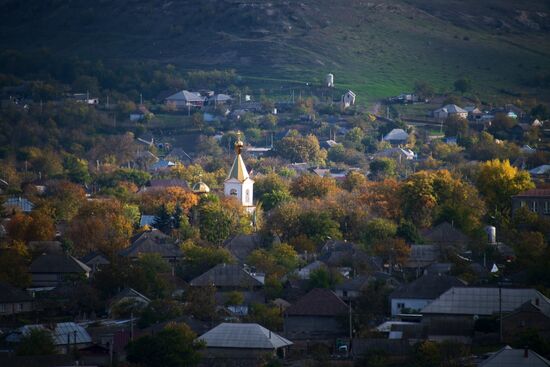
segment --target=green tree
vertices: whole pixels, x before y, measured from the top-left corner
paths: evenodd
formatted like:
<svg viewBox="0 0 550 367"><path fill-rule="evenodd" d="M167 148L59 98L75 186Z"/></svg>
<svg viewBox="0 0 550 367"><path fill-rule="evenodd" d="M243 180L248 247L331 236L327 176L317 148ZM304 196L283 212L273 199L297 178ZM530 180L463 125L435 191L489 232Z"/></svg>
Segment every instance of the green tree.
<svg viewBox="0 0 550 367"><path fill-rule="evenodd" d="M168 211L166 207L167 206L163 204L154 219L153 226L158 229L165 233L169 234L171 231L173 227L173 220L172 216Z"/></svg>
<svg viewBox="0 0 550 367"><path fill-rule="evenodd" d="M175 325L170 325L166 328L153 336L145 336L129 343L126 348L127 352L127 361L146 367L156 367L160 366L167 367L179 367L196 366L200 361L200 357L199 350L204 347L203 343L196 340L196 336L192 330L185 324L179 324Z"/></svg>
<svg viewBox="0 0 550 367"><path fill-rule="evenodd" d="M67 177L72 181L78 183L86 184L91 181L91 177L89 173L88 166L88 162L73 155L67 154L64 159L63 164Z"/></svg>
<svg viewBox="0 0 550 367"><path fill-rule="evenodd" d="M375 179L381 180L393 177L396 175L396 162L389 158L377 158L371 162L369 166L371 174Z"/></svg>
<svg viewBox="0 0 550 367"><path fill-rule="evenodd" d="M454 89L462 94L466 93L472 90L472 83L470 79L466 78L461 78L463 79L456 80L454 83Z"/></svg>
<svg viewBox="0 0 550 367"><path fill-rule="evenodd" d="M49 331L43 329L39 329L33 328L28 333L23 335L19 344L16 350L17 355L24 356L35 356L50 355L57 354L53 338Z"/></svg>

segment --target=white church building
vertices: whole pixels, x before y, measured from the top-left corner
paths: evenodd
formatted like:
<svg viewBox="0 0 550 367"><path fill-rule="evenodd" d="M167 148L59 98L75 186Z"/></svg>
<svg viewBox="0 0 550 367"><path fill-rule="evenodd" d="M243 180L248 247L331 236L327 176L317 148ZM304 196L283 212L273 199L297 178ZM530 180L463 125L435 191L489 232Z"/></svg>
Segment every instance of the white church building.
<svg viewBox="0 0 550 367"><path fill-rule="evenodd" d="M236 156L230 171L228 177L224 182L224 196L234 196L249 213L253 213L255 210L253 199L253 188L254 182L249 175L241 155L244 144L240 139L240 134L238 134L238 138L235 147Z"/></svg>

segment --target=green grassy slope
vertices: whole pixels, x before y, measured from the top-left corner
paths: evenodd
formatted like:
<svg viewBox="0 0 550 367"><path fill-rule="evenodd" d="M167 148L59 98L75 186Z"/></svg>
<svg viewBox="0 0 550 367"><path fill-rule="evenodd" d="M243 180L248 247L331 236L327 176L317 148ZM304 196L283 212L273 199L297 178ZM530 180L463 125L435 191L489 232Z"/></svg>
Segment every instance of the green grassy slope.
<svg viewBox="0 0 550 367"><path fill-rule="evenodd" d="M205 68L234 68L252 80L283 84L289 81L309 82L320 81L326 72L334 72L339 87L348 87L358 91L361 98L370 100L410 89L415 80L427 80L440 89L450 88L453 81L461 77L470 77L481 96L494 96L502 89L525 93L541 92L525 87L525 81L538 74L550 74L550 3L546 1L452 0L339 1L327 0L275 1L204 0L200 2L188 0L170 1L101 0L94 2L79 0L68 1L54 0L2 0L0 4L0 47L27 49L46 47L62 55L78 55L112 61L138 60L171 63L182 69Z"/></svg>

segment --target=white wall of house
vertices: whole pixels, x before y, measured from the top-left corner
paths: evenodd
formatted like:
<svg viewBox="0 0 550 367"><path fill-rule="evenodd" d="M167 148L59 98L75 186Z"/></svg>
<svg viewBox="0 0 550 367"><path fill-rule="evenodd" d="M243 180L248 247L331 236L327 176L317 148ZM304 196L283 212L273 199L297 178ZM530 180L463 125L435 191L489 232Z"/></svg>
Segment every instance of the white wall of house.
<svg viewBox="0 0 550 367"><path fill-rule="evenodd" d="M432 302L432 300L424 299L408 299L393 298L391 301L391 312L392 316L398 315L398 314L402 313L402 309L407 308L409 309L420 310Z"/></svg>
<svg viewBox="0 0 550 367"><path fill-rule="evenodd" d="M250 179L247 179L242 183L235 179L231 179L224 182L224 195L228 197L236 197L240 204L246 206L253 206L253 187L254 181Z"/></svg>

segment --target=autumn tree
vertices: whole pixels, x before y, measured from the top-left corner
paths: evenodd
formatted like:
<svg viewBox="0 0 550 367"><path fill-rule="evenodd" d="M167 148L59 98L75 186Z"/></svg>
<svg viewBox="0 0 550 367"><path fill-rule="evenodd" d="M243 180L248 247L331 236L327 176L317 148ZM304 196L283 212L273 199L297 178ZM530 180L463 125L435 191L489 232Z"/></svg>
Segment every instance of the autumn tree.
<svg viewBox="0 0 550 367"><path fill-rule="evenodd" d="M198 210L199 214L199 225L201 238L215 244L219 245L230 236L239 233L248 233L252 230L251 223L249 216L240 205L237 201L232 198L224 198L220 200L208 201L200 205Z"/></svg>
<svg viewBox="0 0 550 367"><path fill-rule="evenodd" d="M317 175L311 174L305 174L294 179L291 185L291 191L294 196L306 198L319 198L323 197L333 190L337 190L337 186L335 180L329 177L321 177Z"/></svg>
<svg viewBox="0 0 550 367"><path fill-rule="evenodd" d="M317 138L313 135L309 135L305 137L299 136L287 136L275 144L275 150L278 155L292 162L304 162L315 163L322 164L326 158L326 153L320 149L320 146Z"/></svg>
<svg viewBox="0 0 550 367"><path fill-rule="evenodd" d="M166 209L169 213L173 213L178 205L180 206L184 213L188 213L190 208L198 204L198 198L196 194L186 189L175 186L171 186L164 189L159 189L149 190L143 193L141 197L141 206L144 212L149 213L156 213L164 205Z"/></svg>
<svg viewBox="0 0 550 367"><path fill-rule="evenodd" d="M26 245L16 246L13 245L8 248L0 250L0 282L4 282L20 288L28 287L31 283L30 275L28 272L28 267L30 263L29 255L26 250L27 249Z"/></svg>
<svg viewBox="0 0 550 367"><path fill-rule="evenodd" d="M379 180L394 177L396 174L396 163L393 159L389 158L379 158L374 160L370 163L369 167L372 177Z"/></svg>
<svg viewBox="0 0 550 367"><path fill-rule="evenodd" d="M471 232L479 227L481 223L481 219L485 212L485 207L479 198L477 190L473 186L454 176L447 170L421 171L409 176L402 186L401 191L402 208L405 218L412 221L415 225L421 228L430 226L435 221L444 221L454 222L458 227L467 232Z"/></svg>
<svg viewBox="0 0 550 367"><path fill-rule="evenodd" d="M16 213L11 219L7 226L7 231L12 239L26 242L33 241L45 241L52 240L55 234L55 225L51 216L45 209L37 209L30 214Z"/></svg>
<svg viewBox="0 0 550 367"><path fill-rule="evenodd" d="M247 262L269 275L280 277L297 268L299 261L298 255L292 246L282 243L284 244L275 244L269 250L263 249L255 249L248 257Z"/></svg>
<svg viewBox="0 0 550 367"><path fill-rule="evenodd" d="M118 200L98 200L87 202L78 212L69 225L67 232L67 236L75 244L75 250L77 254L84 254L93 250L99 250L107 254L112 255L117 251L127 246L133 229L132 220L125 215L124 207Z"/></svg>
<svg viewBox="0 0 550 367"><path fill-rule="evenodd" d="M511 197L523 191L530 189L534 187L528 172L524 171L512 166L508 160L503 161L496 159L480 164L476 184L479 191L484 198L490 212L509 212L511 208Z"/></svg>
<svg viewBox="0 0 550 367"><path fill-rule="evenodd" d="M46 205L52 207L54 216L56 220L71 220L77 213L81 206L83 206L86 202L86 194L82 186L66 181L58 181L48 185L46 190L45 195L47 201Z"/></svg>

